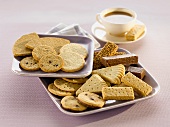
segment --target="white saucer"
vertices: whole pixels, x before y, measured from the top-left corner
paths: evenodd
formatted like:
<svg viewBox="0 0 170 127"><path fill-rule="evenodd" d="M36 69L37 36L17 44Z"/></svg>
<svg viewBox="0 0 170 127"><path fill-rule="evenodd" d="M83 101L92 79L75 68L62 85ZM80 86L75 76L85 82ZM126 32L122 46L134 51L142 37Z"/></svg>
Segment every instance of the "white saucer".
<svg viewBox="0 0 170 127"><path fill-rule="evenodd" d="M137 19L136 24L141 24L145 26L145 30L143 34L136 40L132 41L127 41L125 37L125 36L120 37L116 36L114 36L110 34L105 31L104 31L103 27L104 28L100 23L96 22L92 25L91 29L93 36L100 40L101 41L106 42L111 41L117 44L127 44L136 42L143 38L146 34L147 30L147 29L144 23L138 20Z"/></svg>

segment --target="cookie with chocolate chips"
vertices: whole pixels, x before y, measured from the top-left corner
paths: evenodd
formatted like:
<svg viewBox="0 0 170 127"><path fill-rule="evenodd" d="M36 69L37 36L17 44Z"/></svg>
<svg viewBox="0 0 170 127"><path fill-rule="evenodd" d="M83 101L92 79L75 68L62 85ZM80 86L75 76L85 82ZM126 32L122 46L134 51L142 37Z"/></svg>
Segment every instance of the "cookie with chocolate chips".
<svg viewBox="0 0 170 127"><path fill-rule="evenodd" d="M87 107L79 103L75 96L66 96L62 98L61 103L62 107L65 109L78 112L79 111L83 111L87 109Z"/></svg>
<svg viewBox="0 0 170 127"><path fill-rule="evenodd" d="M35 71L40 69L38 62L39 61L36 61L31 55L30 57L26 57L21 60L20 63L20 67L25 70L30 71Z"/></svg>
<svg viewBox="0 0 170 127"><path fill-rule="evenodd" d="M82 104L88 106L86 107L97 108L102 108L104 106L105 102L101 96L97 94L90 92L83 92L79 94L78 97L78 101Z"/></svg>
<svg viewBox="0 0 170 127"><path fill-rule="evenodd" d="M63 64L63 60L60 56L52 54L48 54L50 55L46 55L42 57L39 61L39 65L42 71L47 72L56 72L60 70L62 68Z"/></svg>

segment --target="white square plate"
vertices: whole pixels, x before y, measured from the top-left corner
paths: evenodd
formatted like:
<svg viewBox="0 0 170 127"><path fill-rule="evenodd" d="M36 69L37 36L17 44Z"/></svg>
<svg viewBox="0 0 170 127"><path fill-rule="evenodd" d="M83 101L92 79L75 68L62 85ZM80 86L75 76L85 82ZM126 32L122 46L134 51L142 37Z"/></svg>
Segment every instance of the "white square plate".
<svg viewBox="0 0 170 127"><path fill-rule="evenodd" d="M32 71L27 71L22 69L19 64L22 57L19 57L13 58L12 69L13 72L18 75L24 76L28 76L45 77L59 77L76 78L85 77L91 74L93 63L94 47L94 42L89 38L81 36L69 36L55 35L39 34L40 37L57 37L66 39L70 40L71 43L76 43L80 44L84 47L85 47L88 52L88 55L86 59L85 60L85 65L83 69L79 71L72 73L68 73L61 71L59 71L55 73L47 73L40 70L31 72Z"/></svg>
<svg viewBox="0 0 170 127"><path fill-rule="evenodd" d="M47 86L55 80L55 78L50 78L44 77L40 78L40 80L45 89L52 100L56 105L59 109L59 110L68 115L77 116L89 115L90 114L97 113L99 112L108 110L113 109L124 106L128 105L141 101L148 99L152 97L157 94L160 88L159 84L157 82L151 74L139 63L137 65L138 67L142 67L146 70L146 74L144 78L144 81L150 85L151 85L153 89L151 93L147 96L145 97L135 98L134 100L126 101L118 101L112 100L106 101L106 103L104 107L97 109L93 109L81 112L74 112L68 111L62 108L60 101L61 101L61 97L56 96L50 93L47 88L49 87ZM130 52L124 49L120 48L119 49L118 51L124 51L122 52L130 53Z"/></svg>

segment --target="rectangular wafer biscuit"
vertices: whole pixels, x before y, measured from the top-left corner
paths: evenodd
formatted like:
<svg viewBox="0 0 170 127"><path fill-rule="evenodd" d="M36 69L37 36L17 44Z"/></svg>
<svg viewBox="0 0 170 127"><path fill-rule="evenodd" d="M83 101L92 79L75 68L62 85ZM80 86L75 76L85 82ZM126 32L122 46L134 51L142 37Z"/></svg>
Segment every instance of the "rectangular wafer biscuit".
<svg viewBox="0 0 170 127"><path fill-rule="evenodd" d="M134 97L134 92L132 87L103 87L102 90L102 95L104 100L132 100L136 97Z"/></svg>
<svg viewBox="0 0 170 127"><path fill-rule="evenodd" d="M135 25L126 35L126 39L130 41L133 41L137 39L137 37L138 39L140 35L144 32L145 26L143 25Z"/></svg>
<svg viewBox="0 0 170 127"><path fill-rule="evenodd" d="M101 58L105 56L113 56L116 52L118 49L118 47L115 43L111 42L107 42L104 46L97 54L97 55L94 56L93 65L93 69L98 69L102 67L102 65L100 61Z"/></svg>
<svg viewBox="0 0 170 127"><path fill-rule="evenodd" d="M133 64L137 64L138 62L138 56L134 54L124 54L122 55L117 55L113 56L103 57L100 59L100 61L105 67L112 66L120 64L127 65Z"/></svg>
<svg viewBox="0 0 170 127"><path fill-rule="evenodd" d="M129 72L124 76L123 76L121 80L124 84L133 88L139 95L146 96L150 93L152 92L152 87L145 82L134 75L130 72Z"/></svg>

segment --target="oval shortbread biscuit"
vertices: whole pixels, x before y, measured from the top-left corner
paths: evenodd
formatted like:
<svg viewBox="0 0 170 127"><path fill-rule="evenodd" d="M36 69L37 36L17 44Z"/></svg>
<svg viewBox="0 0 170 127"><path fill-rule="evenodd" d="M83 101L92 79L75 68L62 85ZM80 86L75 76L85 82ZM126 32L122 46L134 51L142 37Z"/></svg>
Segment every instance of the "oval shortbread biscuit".
<svg viewBox="0 0 170 127"><path fill-rule="evenodd" d="M57 55L57 54L54 48L50 46L45 45L41 45L36 47L35 47L32 52L32 55L34 59L38 61L45 55L52 54Z"/></svg>
<svg viewBox="0 0 170 127"><path fill-rule="evenodd" d="M60 50L60 53L63 53L67 51L74 52L79 54L84 58L86 58L88 53L87 51L82 45L74 43L69 43L71 44L67 44L63 46Z"/></svg>
<svg viewBox="0 0 170 127"><path fill-rule="evenodd" d="M59 96L63 96L61 97L65 96L69 96L74 95L74 92L63 91L59 89L56 87L55 87L54 83L52 83L48 85L48 91L53 94Z"/></svg>
<svg viewBox="0 0 170 127"><path fill-rule="evenodd" d="M47 72L54 72L58 71L62 68L63 64L63 61L61 57L57 55L49 54L50 55L46 55L42 57L39 61L39 65L42 71Z"/></svg>
<svg viewBox="0 0 170 127"><path fill-rule="evenodd" d="M82 84L68 82L62 79L62 78L58 78L54 80L54 84L57 88L61 90L66 91L74 92L81 87Z"/></svg>
<svg viewBox="0 0 170 127"><path fill-rule="evenodd" d="M75 72L80 70L84 67L85 63L85 61L83 57L78 54L74 52L67 52L67 51L63 53L60 53L60 55L63 59L64 60L64 64L61 70L65 72Z"/></svg>
<svg viewBox="0 0 170 127"><path fill-rule="evenodd" d="M20 66L25 70L31 71L35 71L40 69L38 62L39 61L36 61L31 55L30 57L26 57L21 60L20 62Z"/></svg>
<svg viewBox="0 0 170 127"><path fill-rule="evenodd" d="M87 107L79 103L77 99L75 98L77 97L71 96L64 96L66 97L62 98L61 103L62 107L65 109L73 111L83 111L87 109Z"/></svg>
<svg viewBox="0 0 170 127"><path fill-rule="evenodd" d="M63 80L73 83L84 83L89 79L87 78L62 78Z"/></svg>

